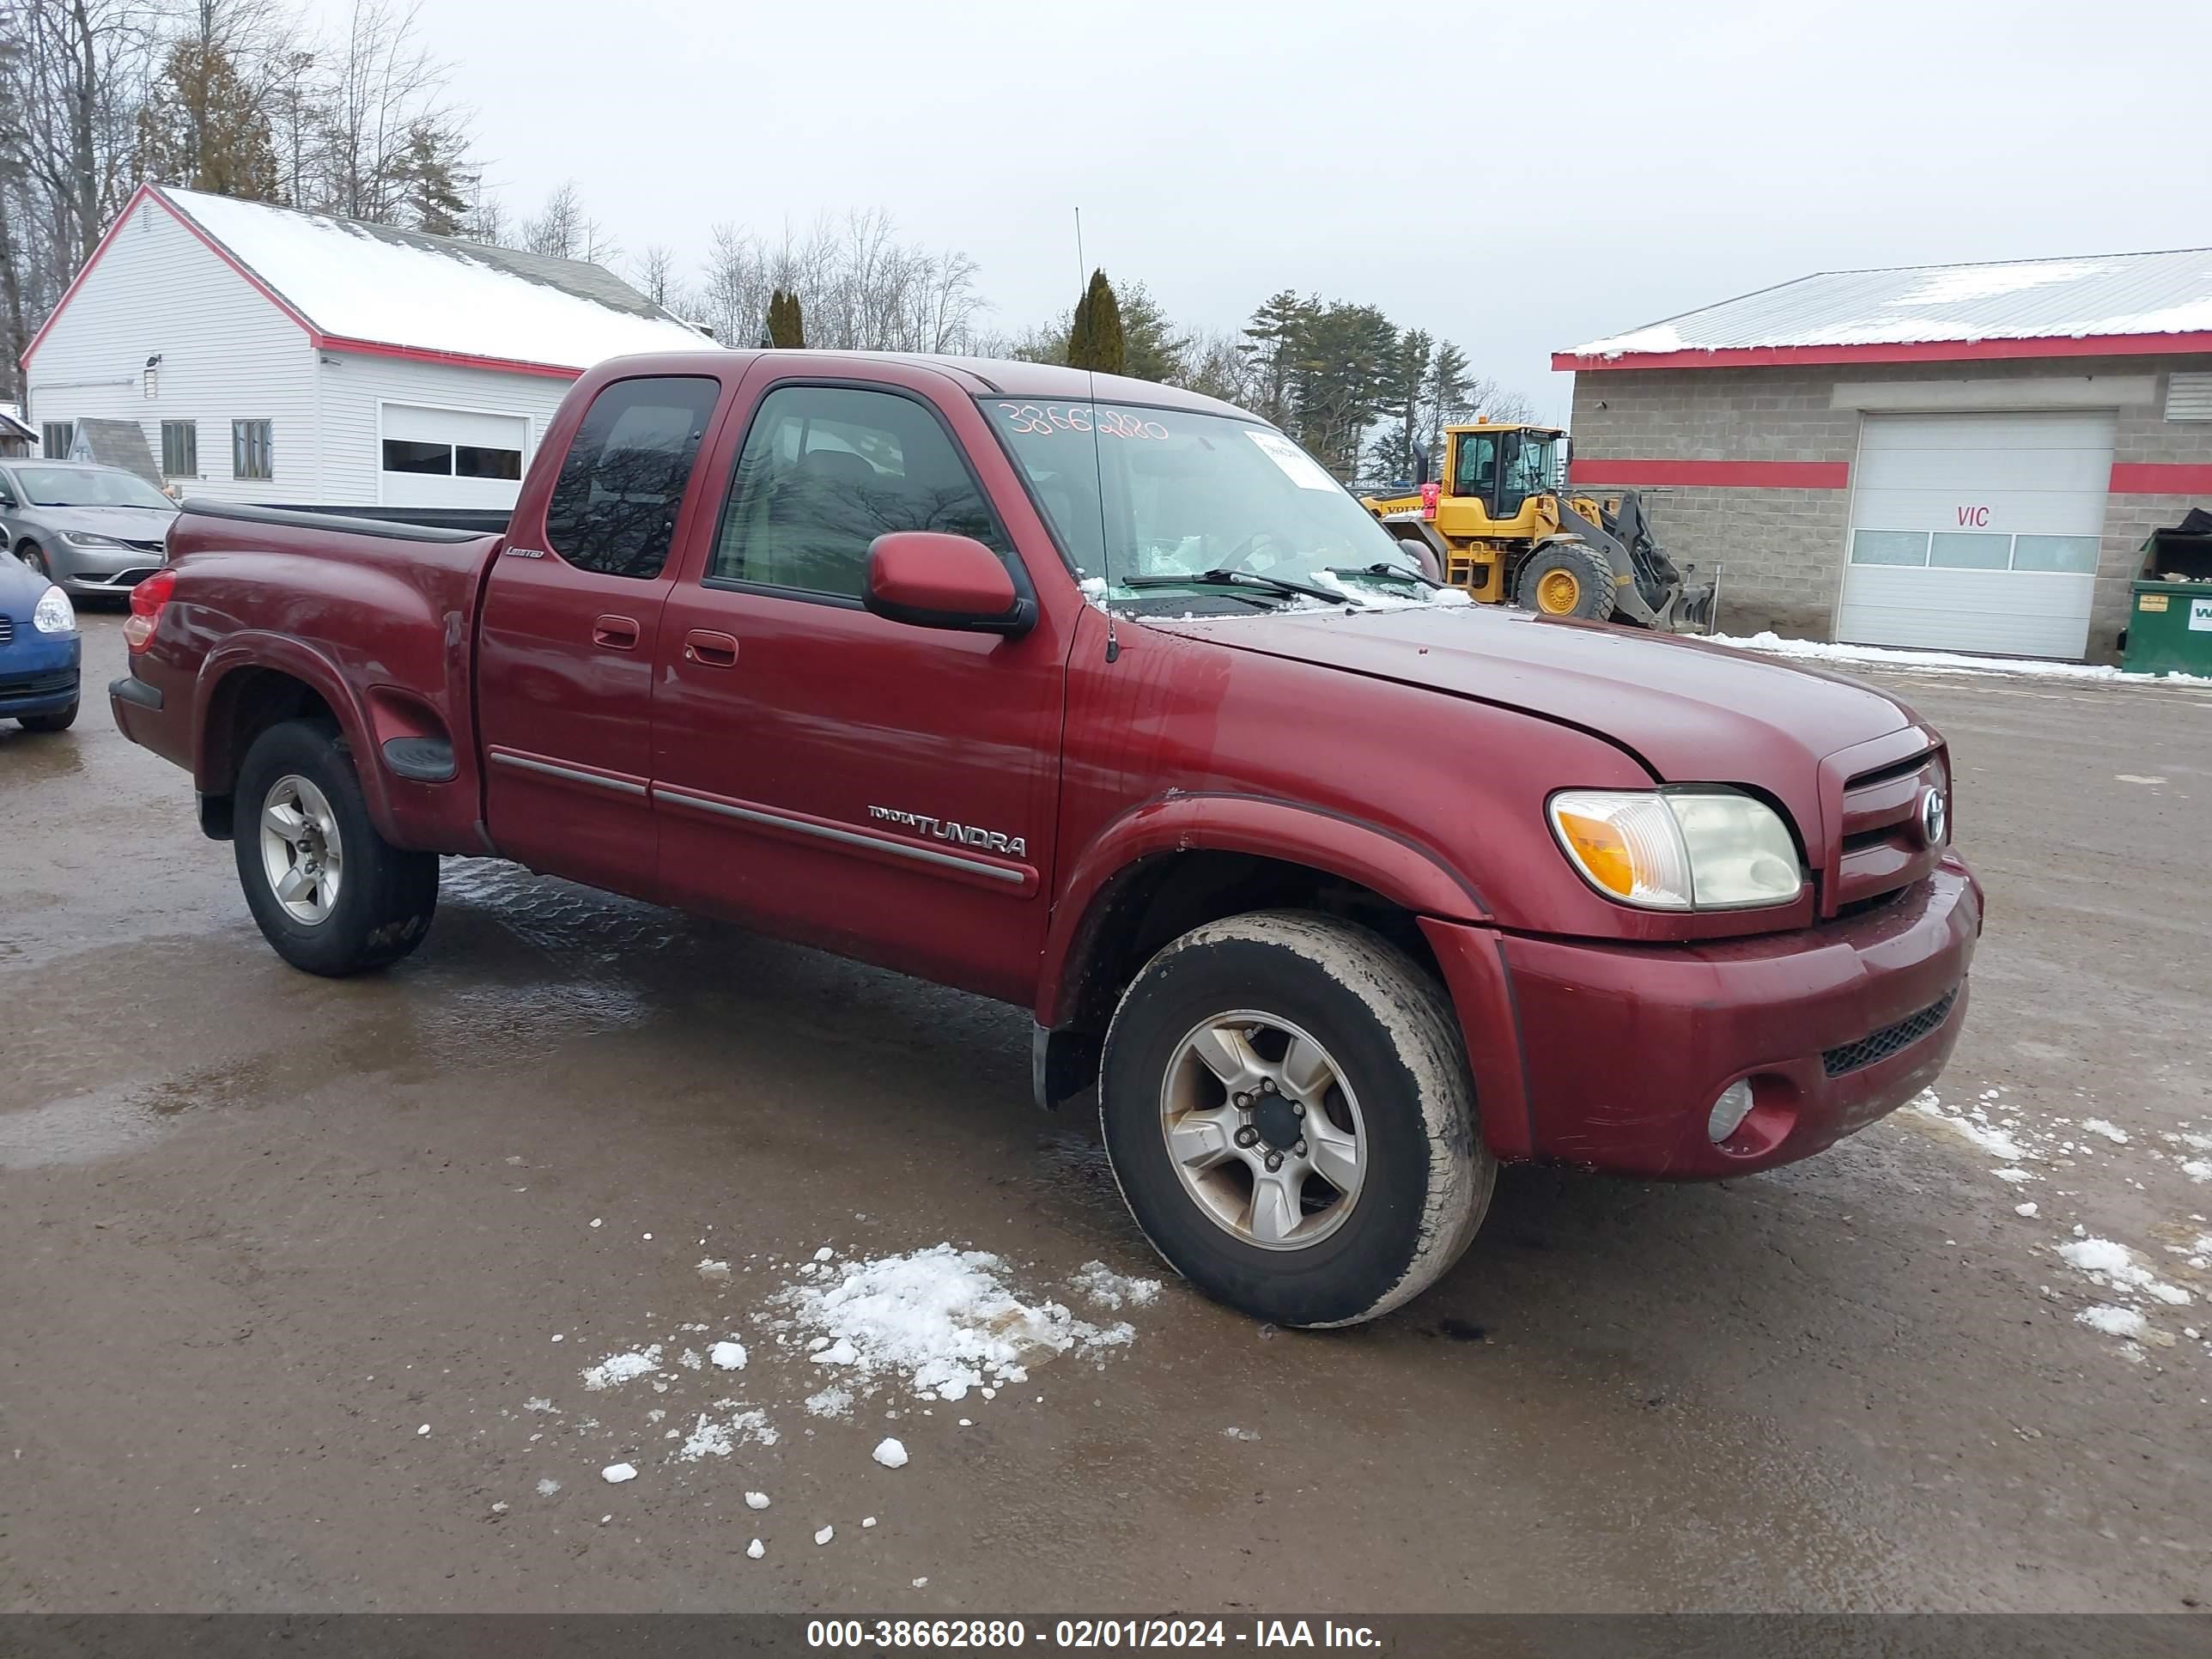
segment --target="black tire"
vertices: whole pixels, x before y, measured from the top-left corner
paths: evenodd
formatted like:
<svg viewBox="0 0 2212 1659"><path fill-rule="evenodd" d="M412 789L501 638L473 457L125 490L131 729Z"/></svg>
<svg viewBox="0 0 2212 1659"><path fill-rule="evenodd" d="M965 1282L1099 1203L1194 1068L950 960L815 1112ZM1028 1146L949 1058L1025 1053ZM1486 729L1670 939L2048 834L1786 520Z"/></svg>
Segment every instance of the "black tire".
<svg viewBox="0 0 2212 1659"><path fill-rule="evenodd" d="M50 581L54 580L50 560L42 548L36 542L26 541L17 550L18 558L26 565Z"/></svg>
<svg viewBox="0 0 2212 1659"><path fill-rule="evenodd" d="M1344 1326L1377 1317L1426 1289L1465 1252L1489 1204L1497 1166L1480 1134L1459 1024L1442 988L1399 950L1368 931L1308 912L1257 912L1203 927L1175 940L1151 960L1124 994L1106 1036L1099 1091L1102 1133L1121 1192L1141 1231L1170 1267L1212 1297L1255 1317L1289 1327ZM1163 1132L1164 1086L1186 1036L1206 1021L1238 1011L1257 1011L1295 1024L1326 1049L1358 1100L1365 1152L1357 1198L1334 1231L1299 1249L1265 1249L1218 1222L1186 1187Z"/></svg>
<svg viewBox="0 0 2212 1659"><path fill-rule="evenodd" d="M34 732L60 732L72 726L78 715L80 702L73 702L64 708L55 713L17 717L25 730Z"/></svg>
<svg viewBox="0 0 2212 1659"><path fill-rule="evenodd" d="M426 934L434 911L440 876L435 854L394 848L380 835L370 817L344 738L325 723L296 720L272 726L254 740L240 769L234 801L234 851L242 890L263 935L286 962L304 971L330 977L345 977L385 968L413 952ZM311 924L289 914L271 884L262 853L261 816L272 787L289 775L306 779L328 800L343 847L343 873L326 916Z"/></svg>
<svg viewBox="0 0 2212 1659"><path fill-rule="evenodd" d="M1608 565L1594 550L1580 544L1555 542L1537 548L1523 561L1516 580L1515 603L1521 608L1545 615L1604 621L1613 614L1615 582ZM1558 586L1560 577L1572 577L1575 586L1573 603L1565 607L1547 601L1547 588Z"/></svg>

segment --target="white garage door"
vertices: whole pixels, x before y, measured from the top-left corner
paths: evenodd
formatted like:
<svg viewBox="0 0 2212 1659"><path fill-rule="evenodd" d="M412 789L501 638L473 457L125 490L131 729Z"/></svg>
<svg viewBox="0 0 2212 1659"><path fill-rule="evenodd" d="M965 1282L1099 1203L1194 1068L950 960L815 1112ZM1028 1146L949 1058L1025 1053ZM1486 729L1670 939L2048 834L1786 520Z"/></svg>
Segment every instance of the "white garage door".
<svg viewBox="0 0 2212 1659"><path fill-rule="evenodd" d="M380 405L379 501L392 506L503 508L514 505L525 461L528 425L525 417L397 404Z"/></svg>
<svg viewBox="0 0 2212 1659"><path fill-rule="evenodd" d="M1855 473L1848 561L1837 626L1838 638L1852 642L2039 657L2078 658L2084 654L2112 454L2115 419L2109 412L1867 416Z"/></svg>

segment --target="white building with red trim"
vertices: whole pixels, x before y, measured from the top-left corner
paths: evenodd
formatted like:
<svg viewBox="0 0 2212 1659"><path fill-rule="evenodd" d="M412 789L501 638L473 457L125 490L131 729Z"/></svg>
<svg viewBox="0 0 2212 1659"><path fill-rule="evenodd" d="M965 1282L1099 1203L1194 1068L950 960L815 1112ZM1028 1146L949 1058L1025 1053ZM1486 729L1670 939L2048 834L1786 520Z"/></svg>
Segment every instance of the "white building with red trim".
<svg viewBox="0 0 2212 1659"><path fill-rule="evenodd" d="M703 336L603 269L592 265L151 185L135 194L25 352L27 416L48 454L68 453L82 422L136 422L162 473L185 495L280 503L504 507L513 504L519 480L567 386L586 368L610 356L701 347Z"/></svg>
<svg viewBox="0 0 2212 1659"><path fill-rule="evenodd" d="M1554 354L1553 368L1574 371L1572 481L1595 489L1638 487L1671 555L1721 572L1720 627L1868 643L2064 658L2112 654L2149 531L2177 523L2191 505L2212 507L2212 250L1818 274Z"/></svg>

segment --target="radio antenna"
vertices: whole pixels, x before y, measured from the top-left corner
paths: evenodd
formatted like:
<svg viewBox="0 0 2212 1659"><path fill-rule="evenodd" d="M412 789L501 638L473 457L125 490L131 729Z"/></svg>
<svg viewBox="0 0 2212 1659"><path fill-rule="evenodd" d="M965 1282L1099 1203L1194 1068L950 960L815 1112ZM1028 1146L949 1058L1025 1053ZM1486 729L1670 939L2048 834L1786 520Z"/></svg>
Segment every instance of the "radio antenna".
<svg viewBox="0 0 2212 1659"><path fill-rule="evenodd" d="M1089 422L1093 442L1094 483L1097 490L1101 539L1100 557L1106 592L1102 603L1108 618L1104 654L1107 664L1117 662L1120 650L1111 595L1111 569L1103 480L1103 461L1098 429L1099 413L1097 397L1095 367L1086 362L1085 368L1089 380ZM1081 228L1080 207L1074 207L1074 228L1079 264L1079 309L1087 295L1089 276Z"/></svg>

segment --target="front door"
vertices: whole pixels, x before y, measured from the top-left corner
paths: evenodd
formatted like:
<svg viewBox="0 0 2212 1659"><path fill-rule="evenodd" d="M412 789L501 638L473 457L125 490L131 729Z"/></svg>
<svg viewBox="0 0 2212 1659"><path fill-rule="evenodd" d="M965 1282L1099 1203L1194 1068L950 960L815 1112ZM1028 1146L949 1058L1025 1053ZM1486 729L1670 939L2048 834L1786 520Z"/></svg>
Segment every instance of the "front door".
<svg viewBox="0 0 2212 1659"><path fill-rule="evenodd" d="M993 442L975 410L911 389L787 381L767 386L742 435L719 521L671 593L659 629L654 780L663 888L672 902L720 912L769 931L993 995L1026 1000L1046 930L1066 641L1048 616L1022 638L918 628L869 615L860 600L870 543L893 529L936 529L977 537L1026 577L955 435L955 422Z"/></svg>
<svg viewBox="0 0 2212 1659"><path fill-rule="evenodd" d="M549 495L521 503L487 586L477 649L478 724L485 757L486 823L501 855L610 889L651 897L655 848L649 790L653 680L661 615L674 575L670 555L687 511L688 488L721 386L714 377L689 376L615 380L599 391L577 429Z"/></svg>

